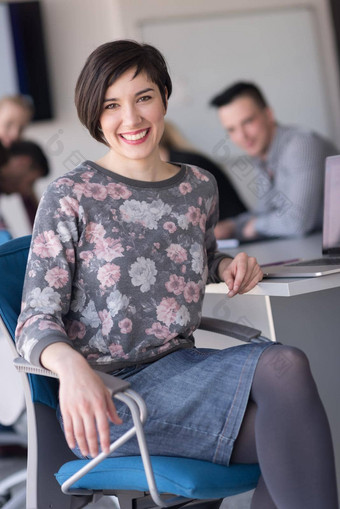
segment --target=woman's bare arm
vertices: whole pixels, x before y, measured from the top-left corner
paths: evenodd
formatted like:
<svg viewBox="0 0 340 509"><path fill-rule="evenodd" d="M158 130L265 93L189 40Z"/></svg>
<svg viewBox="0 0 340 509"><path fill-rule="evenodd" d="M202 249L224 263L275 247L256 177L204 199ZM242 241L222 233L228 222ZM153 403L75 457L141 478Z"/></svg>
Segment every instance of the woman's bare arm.
<svg viewBox="0 0 340 509"><path fill-rule="evenodd" d="M109 420L116 424L121 424L121 420L118 416L110 394L102 381L82 356L66 343L58 342L50 345L44 349L41 355L41 362L44 367L54 372L59 376L60 384L59 398L66 439L69 447L73 449L77 443L84 456L96 456L98 452L98 447L97 430L98 432L101 449L108 454L110 445L109 430Z"/></svg>

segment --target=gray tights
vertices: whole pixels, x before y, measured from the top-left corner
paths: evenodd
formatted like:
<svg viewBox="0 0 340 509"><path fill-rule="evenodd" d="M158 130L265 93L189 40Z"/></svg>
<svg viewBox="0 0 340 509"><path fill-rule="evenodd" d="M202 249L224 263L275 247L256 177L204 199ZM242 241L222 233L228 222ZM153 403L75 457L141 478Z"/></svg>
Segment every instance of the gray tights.
<svg viewBox="0 0 340 509"><path fill-rule="evenodd" d="M292 347L278 345L269 348L263 352L256 369L248 405L238 438L235 443L231 461L237 463L246 463L259 462L262 475L253 497L251 509L338 509L338 504L333 449L328 421L305 355L302 351Z"/></svg>

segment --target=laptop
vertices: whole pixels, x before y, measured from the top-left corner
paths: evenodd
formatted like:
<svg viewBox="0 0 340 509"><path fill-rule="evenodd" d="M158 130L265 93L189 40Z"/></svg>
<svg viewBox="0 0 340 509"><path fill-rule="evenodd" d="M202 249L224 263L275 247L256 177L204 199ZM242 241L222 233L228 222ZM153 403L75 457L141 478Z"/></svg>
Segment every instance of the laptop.
<svg viewBox="0 0 340 509"><path fill-rule="evenodd" d="M322 244L322 257L317 259L307 260L302 260L291 263L275 264L263 266L264 277L279 277L283 278L288 277L315 277L340 272L340 155L332 156L326 158L325 167L325 181L324 202L323 221Z"/></svg>

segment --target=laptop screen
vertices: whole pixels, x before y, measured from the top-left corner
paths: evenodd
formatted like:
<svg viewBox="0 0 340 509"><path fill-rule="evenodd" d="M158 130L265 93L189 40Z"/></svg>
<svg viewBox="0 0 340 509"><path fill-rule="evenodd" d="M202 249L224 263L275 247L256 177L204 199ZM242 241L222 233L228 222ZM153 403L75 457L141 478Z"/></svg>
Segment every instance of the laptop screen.
<svg viewBox="0 0 340 509"><path fill-rule="evenodd" d="M340 155L337 156L326 157L325 174L324 212L323 223L323 254L329 254L340 255Z"/></svg>

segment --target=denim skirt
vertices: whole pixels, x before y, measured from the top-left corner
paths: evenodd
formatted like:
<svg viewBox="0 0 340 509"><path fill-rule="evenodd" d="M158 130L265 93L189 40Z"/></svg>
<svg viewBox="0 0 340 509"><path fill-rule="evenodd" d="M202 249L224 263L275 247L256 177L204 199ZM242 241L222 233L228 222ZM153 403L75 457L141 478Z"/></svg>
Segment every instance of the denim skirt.
<svg viewBox="0 0 340 509"><path fill-rule="evenodd" d="M129 381L132 388L142 396L147 405L148 415L144 428L150 454L195 458L225 465L229 464L235 440L238 435L248 401L254 374L259 359L264 349L274 344L265 338L257 338L256 341L221 350L196 348L182 349L174 352L152 363L120 370L119 376ZM114 400L117 411L123 421L122 425L111 425L110 430L112 442L133 425L127 406L120 401ZM132 438L112 455L115 456L139 455L139 451L136 438Z"/></svg>

